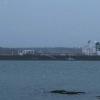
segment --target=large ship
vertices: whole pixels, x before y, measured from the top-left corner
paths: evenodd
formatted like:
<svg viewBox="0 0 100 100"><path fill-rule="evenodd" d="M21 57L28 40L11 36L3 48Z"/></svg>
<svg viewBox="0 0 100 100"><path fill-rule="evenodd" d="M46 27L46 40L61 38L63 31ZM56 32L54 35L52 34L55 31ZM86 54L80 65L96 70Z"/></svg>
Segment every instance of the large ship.
<svg viewBox="0 0 100 100"><path fill-rule="evenodd" d="M52 54L46 53L41 53L43 52L36 53L35 50L26 49L20 50L19 49L17 54L14 54L12 49L12 53L10 54L1 54L0 56L0 60L34 60L32 61L37 60L54 60L58 61L56 60L62 61L60 60L65 61L100 61L100 42L94 42L92 45L91 41L88 41L88 44L84 47L81 48L82 52L78 54L72 53L61 53L63 52L57 53L50 53Z"/></svg>

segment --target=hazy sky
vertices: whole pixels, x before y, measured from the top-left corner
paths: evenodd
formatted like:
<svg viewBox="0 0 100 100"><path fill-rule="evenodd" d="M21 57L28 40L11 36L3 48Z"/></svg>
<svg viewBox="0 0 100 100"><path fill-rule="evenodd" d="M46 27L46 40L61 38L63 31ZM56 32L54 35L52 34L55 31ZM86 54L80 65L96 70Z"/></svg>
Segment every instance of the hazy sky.
<svg viewBox="0 0 100 100"><path fill-rule="evenodd" d="M20 46L27 47L55 47L53 46L60 47L79 46L83 45L89 40L91 40L96 41L94 40L100 41L100 0L0 0L0 46L9 47L22 47Z"/></svg>

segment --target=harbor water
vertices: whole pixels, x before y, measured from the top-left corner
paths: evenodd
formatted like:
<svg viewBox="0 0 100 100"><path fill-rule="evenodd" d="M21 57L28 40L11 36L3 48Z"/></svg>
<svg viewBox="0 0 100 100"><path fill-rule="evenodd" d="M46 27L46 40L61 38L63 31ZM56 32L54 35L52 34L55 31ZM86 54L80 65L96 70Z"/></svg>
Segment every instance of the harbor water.
<svg viewBox="0 0 100 100"><path fill-rule="evenodd" d="M100 96L100 62L98 61L0 61L0 100L98 100L97 96ZM76 91L81 91L86 93L84 94L76 95L56 94L52 94L49 92L53 90L57 90Z"/></svg>

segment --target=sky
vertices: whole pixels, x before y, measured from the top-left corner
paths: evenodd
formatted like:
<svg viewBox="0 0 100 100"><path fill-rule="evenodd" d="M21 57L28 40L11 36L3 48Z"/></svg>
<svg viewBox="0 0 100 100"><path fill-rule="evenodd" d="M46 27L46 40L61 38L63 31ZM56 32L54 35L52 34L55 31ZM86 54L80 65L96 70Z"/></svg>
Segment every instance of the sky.
<svg viewBox="0 0 100 100"><path fill-rule="evenodd" d="M0 46L3 47L78 47L82 46L86 44L88 40L96 41L100 41L100 0L0 0Z"/></svg>

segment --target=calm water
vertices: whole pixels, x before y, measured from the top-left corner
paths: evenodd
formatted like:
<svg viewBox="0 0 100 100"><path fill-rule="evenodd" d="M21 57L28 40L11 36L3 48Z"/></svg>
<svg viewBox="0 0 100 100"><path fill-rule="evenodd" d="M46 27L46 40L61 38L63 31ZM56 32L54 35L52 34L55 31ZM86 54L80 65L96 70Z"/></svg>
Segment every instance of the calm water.
<svg viewBox="0 0 100 100"><path fill-rule="evenodd" d="M27 62L21 61L0 61L0 100L97 100L96 96L100 96L100 62L95 62L89 61L85 62L77 62L71 61L73 62L61 61L25 61ZM49 91L56 89L61 89L70 90L83 91L87 93L85 94L77 95L77 96L53 94L50 94Z"/></svg>

